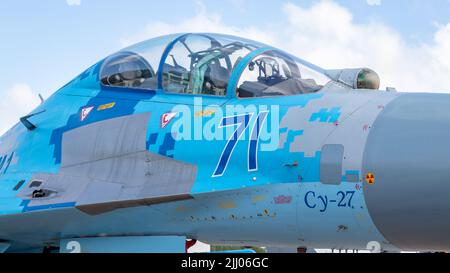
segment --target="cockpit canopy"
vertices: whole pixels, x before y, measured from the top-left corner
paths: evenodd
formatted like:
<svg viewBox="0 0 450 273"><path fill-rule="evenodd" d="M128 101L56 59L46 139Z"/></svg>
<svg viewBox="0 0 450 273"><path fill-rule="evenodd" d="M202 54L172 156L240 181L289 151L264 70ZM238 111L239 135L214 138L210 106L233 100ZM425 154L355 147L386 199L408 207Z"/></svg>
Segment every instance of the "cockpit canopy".
<svg viewBox="0 0 450 273"><path fill-rule="evenodd" d="M127 48L107 58L100 71L100 78L102 85L112 87L132 88L146 90L161 90L168 93L220 96L236 96L242 98L277 96L282 96L317 92L330 80L321 69L282 51L254 41L226 35L210 34L178 34L153 39Z"/></svg>

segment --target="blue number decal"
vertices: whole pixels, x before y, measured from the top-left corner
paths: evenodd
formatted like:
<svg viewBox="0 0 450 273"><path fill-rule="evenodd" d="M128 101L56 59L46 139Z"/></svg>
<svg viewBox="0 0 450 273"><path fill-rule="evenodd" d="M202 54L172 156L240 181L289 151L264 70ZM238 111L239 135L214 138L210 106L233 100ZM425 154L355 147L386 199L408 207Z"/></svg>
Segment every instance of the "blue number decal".
<svg viewBox="0 0 450 273"><path fill-rule="evenodd" d="M4 175L7 171L11 163L14 156L14 152L8 157L8 155L4 155L3 157L0 157L0 172L2 172L2 170ZM5 164L6 162L6 166Z"/></svg>
<svg viewBox="0 0 450 273"><path fill-rule="evenodd" d="M355 192L356 191L347 191L346 194L347 196L350 195L348 202L348 207L352 207L352 200L354 196Z"/></svg>
<svg viewBox="0 0 450 273"><path fill-rule="evenodd" d="M252 113L247 113L249 114L245 114L223 118L218 128L223 128L231 126L237 126L236 130L228 141L221 155L218 163L212 177L219 177L223 175L226 169L235 147L237 143L242 136L244 132L247 128L253 115ZM258 144L261 130L268 115L269 111L263 111L258 115L257 119L254 124L250 134L250 140L248 146L248 171L256 171L258 168L257 158L258 148Z"/></svg>
<svg viewBox="0 0 450 273"><path fill-rule="evenodd" d="M232 153L238 141L241 137L247 127L252 116L252 114L246 114L242 115L228 117L224 117L218 128L224 128L226 127L238 125L238 126L227 143L222 153L213 175L213 177L217 177L222 176L226 169Z"/></svg>
<svg viewBox="0 0 450 273"><path fill-rule="evenodd" d="M263 126L268 114L268 111L264 111L259 114L257 119L252 129L251 136L249 144L248 159L248 171L256 171L258 170L258 166L257 155L259 138L261 129Z"/></svg>
<svg viewBox="0 0 450 273"><path fill-rule="evenodd" d="M344 203L345 197L346 199L346 194L344 192L340 191L337 194L338 196L341 195L341 198L338 204L338 207L344 207L348 206Z"/></svg>
<svg viewBox="0 0 450 273"><path fill-rule="evenodd" d="M337 192L336 196L338 197L337 200L329 200L327 194L320 195L313 191L310 191L305 194L304 200L305 204L308 208L313 209L317 207L317 205L324 206L319 212L326 212L328 208L331 203L337 203L337 208L353 208L352 201L355 195L355 191L345 191L347 192L341 191Z"/></svg>

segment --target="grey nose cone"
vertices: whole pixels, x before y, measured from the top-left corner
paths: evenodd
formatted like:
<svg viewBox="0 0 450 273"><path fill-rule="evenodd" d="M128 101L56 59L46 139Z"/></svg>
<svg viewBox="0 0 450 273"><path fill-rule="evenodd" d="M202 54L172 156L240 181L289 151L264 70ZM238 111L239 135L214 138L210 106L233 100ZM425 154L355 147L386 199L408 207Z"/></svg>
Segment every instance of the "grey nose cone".
<svg viewBox="0 0 450 273"><path fill-rule="evenodd" d="M369 212L375 224L379 230L389 242L404 250L450 250L450 95L440 94L405 94L391 102L379 116L373 126L369 135L364 154L363 170L364 174L373 173L375 177L375 183L371 185L365 183L364 192Z"/></svg>

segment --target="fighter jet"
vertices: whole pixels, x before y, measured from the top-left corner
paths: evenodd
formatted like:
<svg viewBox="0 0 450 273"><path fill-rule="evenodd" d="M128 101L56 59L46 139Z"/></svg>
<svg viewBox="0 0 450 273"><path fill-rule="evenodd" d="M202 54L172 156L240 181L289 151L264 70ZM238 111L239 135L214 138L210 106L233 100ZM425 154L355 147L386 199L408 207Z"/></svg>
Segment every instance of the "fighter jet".
<svg viewBox="0 0 450 273"><path fill-rule="evenodd" d="M251 40L225 35L206 33L187 33L158 37L124 49L98 62L56 92L28 115L24 117L0 139L0 252L110 252L183 253L197 240L211 244L305 249L316 248L385 251L446 251L450 249L450 110L450 95L428 93L401 93L391 88L380 90L380 77L370 68L324 69L276 48Z"/></svg>

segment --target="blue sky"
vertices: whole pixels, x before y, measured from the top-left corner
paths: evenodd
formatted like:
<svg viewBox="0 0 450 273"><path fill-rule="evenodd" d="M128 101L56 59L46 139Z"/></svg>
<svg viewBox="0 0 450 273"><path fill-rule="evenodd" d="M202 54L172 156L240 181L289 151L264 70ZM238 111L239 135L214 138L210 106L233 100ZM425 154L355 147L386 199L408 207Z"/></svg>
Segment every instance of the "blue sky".
<svg viewBox="0 0 450 273"><path fill-rule="evenodd" d="M280 0L267 1L261 0L167 0L163 1L133 0L122 1L116 0L3 0L0 11L0 51L1 69L0 94L8 99L8 93L17 92L23 96L40 93L48 96L96 61L132 42L170 31L216 31L258 38L289 50L322 66L339 66L371 65L389 82L405 89L429 87L450 91L450 81L439 85L433 82L424 83L405 73L405 69L415 66L430 66L439 71L450 68L449 62L442 63L442 52L447 52L450 41L450 0L299 0L284 1ZM22 111L30 110L38 98L23 98ZM16 114L7 109L0 104L0 115L15 118ZM391 53L383 64L379 60L385 51ZM0 124L0 131L11 122L4 119ZM9 97L16 104L22 100L9 93ZM417 55L421 62L410 63ZM410 72L422 75L421 70ZM347 52L340 55L339 50ZM364 52L367 45L369 52ZM330 43L338 43L331 47ZM392 59L393 63L385 63Z"/></svg>

